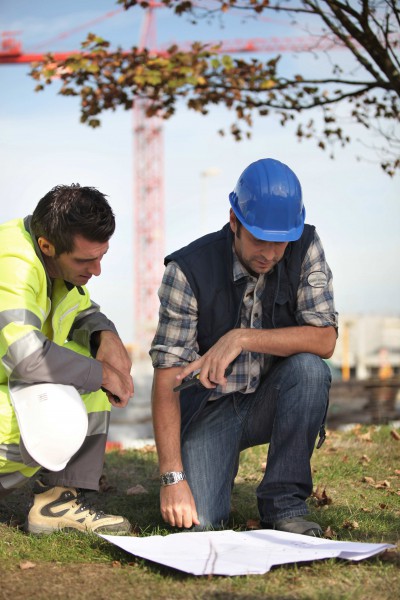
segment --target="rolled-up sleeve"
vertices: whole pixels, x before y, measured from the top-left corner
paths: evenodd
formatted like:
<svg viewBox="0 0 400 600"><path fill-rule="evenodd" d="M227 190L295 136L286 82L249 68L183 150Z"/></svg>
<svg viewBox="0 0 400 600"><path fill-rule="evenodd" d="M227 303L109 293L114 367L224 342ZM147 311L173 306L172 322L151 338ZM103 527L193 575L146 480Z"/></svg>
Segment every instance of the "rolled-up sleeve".
<svg viewBox="0 0 400 600"><path fill-rule="evenodd" d="M324 250L320 239L316 231L313 240L303 260L300 281L297 296L297 302L296 319L299 325L309 325L321 327L332 326L337 329L338 325L338 314L335 310L332 273L326 260Z"/></svg>
<svg viewBox="0 0 400 600"><path fill-rule="evenodd" d="M199 357L198 353L197 334L198 311L197 302L192 290L184 274L174 261L167 265L158 293L160 302L158 327L149 352L154 368L165 368L183 366Z"/></svg>

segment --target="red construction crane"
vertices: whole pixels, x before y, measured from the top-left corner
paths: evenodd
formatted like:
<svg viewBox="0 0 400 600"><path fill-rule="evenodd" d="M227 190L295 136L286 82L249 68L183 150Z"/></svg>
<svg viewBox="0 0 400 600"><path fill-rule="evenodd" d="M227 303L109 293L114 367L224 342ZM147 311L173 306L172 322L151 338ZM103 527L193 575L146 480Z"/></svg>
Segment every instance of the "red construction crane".
<svg viewBox="0 0 400 600"><path fill-rule="evenodd" d="M140 351L147 352L154 335L158 310L158 302L157 291L161 281L163 270L163 260L165 244L164 193L164 152L162 119L156 116L151 118L146 117L147 100L139 99L133 103L133 123L134 161L133 165L134 181L134 226L133 230L134 256L134 313L135 343ZM151 2L146 12L140 35L139 48L157 48L155 10L157 3Z"/></svg>
<svg viewBox="0 0 400 600"><path fill-rule="evenodd" d="M133 111L134 159L133 168L134 199L133 206L134 282L134 312L135 344L141 351L147 351L154 333L158 310L157 291L162 278L165 234L164 211L164 161L162 120L156 117L146 118L146 101L140 100L134 102ZM276 52L309 50L311 44L310 37L293 37L281 38L273 37L266 39L224 41L219 52L235 53L250 52ZM24 64L42 60L44 53L24 53L21 42L16 39L17 32L3 32L1 37L0 54L0 64ZM155 16L154 9L164 5L151 0L146 11L139 42L139 47L157 48ZM47 44L66 37L77 31L85 29L124 10L120 8L50 40ZM64 60L76 51L53 53L55 61ZM37 48L45 47L41 43Z"/></svg>

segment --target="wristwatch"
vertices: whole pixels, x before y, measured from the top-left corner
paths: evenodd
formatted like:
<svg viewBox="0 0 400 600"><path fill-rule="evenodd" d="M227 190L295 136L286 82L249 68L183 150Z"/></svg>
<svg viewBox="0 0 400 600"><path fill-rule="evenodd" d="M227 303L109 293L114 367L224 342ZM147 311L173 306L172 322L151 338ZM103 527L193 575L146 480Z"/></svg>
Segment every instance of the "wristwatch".
<svg viewBox="0 0 400 600"><path fill-rule="evenodd" d="M176 484L186 479L186 474L182 471L172 471L161 474L160 479L161 486L167 486Z"/></svg>

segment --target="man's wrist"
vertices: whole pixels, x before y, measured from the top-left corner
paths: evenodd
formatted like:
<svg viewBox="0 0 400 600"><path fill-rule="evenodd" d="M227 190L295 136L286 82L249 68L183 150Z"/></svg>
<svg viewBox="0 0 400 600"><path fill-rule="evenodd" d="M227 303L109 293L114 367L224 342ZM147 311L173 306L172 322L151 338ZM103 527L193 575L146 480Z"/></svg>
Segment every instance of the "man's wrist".
<svg viewBox="0 0 400 600"><path fill-rule="evenodd" d="M161 486L165 487L166 486L174 485L186 479L186 476L184 471L169 471L162 473L160 476L160 482Z"/></svg>

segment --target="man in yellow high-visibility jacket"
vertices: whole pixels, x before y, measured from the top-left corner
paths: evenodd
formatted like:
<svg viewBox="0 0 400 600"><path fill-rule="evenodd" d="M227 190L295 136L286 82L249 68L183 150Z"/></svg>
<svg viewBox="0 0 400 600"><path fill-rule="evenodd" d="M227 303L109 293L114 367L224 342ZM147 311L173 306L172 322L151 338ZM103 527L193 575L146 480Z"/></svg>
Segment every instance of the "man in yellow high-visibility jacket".
<svg viewBox="0 0 400 600"><path fill-rule="evenodd" d="M120 516L106 515L86 503L83 490L97 490L102 471L111 405L124 408L133 394L133 382L130 374L131 362L114 326L91 300L85 285L93 275L100 276L102 259L109 247L109 241L115 229L114 214L104 195L93 187L56 186L40 200L32 215L22 219L15 219L0 226L0 499L25 484L30 478L37 476L33 489L33 501L27 517L26 530L32 533L47 533L64 528L123 535L131 530L128 520ZM61 471L49 471L33 460L26 459L26 440L22 440L15 412L10 399L9 386L16 384L52 383L73 386L80 393L88 414L88 432L81 447Z"/></svg>

